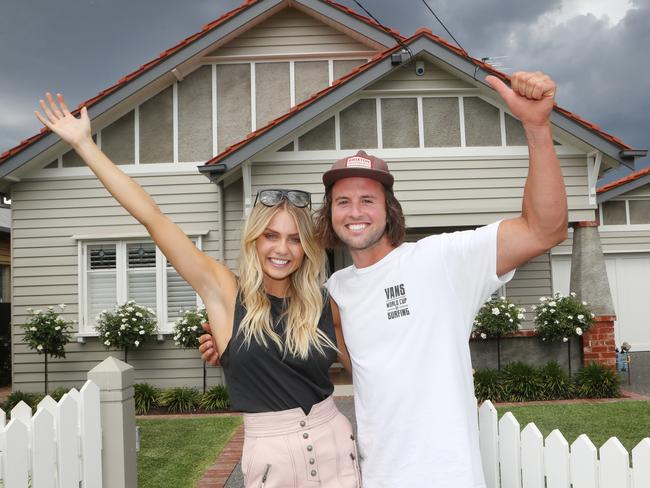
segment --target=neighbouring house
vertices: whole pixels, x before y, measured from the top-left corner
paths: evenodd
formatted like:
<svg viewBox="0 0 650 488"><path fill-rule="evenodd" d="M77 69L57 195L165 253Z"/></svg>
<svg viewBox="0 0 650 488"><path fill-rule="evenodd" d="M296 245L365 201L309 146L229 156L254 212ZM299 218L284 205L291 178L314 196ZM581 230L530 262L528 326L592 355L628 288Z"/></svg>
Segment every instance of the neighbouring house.
<svg viewBox="0 0 650 488"><path fill-rule="evenodd" d="M317 207L322 197L321 175L333 161L363 148L387 160L396 178L395 190L404 207L410 240L434 233L470 228L518 215L527 171L527 149L522 127L484 80L487 74L504 75L424 29L407 38L329 0L249 0L84 103L88 107L97 144L128 174L134 177L201 249L235 269L239 246L239 227L259 188L280 186L311 190ZM66 359L51 362L50 381L53 387L83 383L86 371L110 354L97 339L94 327L96 314L130 298L157 311L159 335L141 350L128 353L138 379L161 386L201 384L201 363L196 352L176 348L170 331L181 309L198 305L197 297L167 262L140 225L119 206L69 147L45 130L0 156L0 191L12 196L12 258L13 388L39 391L43 380L41 359L23 344L21 324L28 318L27 309L66 303L65 317L77 320L76 342L68 346ZM569 219L582 238L573 240L574 277L571 287L594 305L602 327L613 327L613 311L605 272L594 283L582 270L604 268L596 220L596 180L606 170L632 164L647 151L637 150L576 115L557 106L552 115L554 138L567 184ZM502 292L523 307L554 291L551 252L523 265ZM330 255L334 270L348 264L350 259L340 250ZM221 369L210 368L211 382L221 382ZM524 333L519 339L534 348L533 340Z"/></svg>

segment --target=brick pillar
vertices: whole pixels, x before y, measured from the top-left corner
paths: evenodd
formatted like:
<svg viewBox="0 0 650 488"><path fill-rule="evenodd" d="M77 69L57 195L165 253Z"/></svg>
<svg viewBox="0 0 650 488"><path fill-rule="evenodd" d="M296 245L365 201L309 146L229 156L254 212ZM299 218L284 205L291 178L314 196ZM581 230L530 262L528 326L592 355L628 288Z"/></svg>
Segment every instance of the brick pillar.
<svg viewBox="0 0 650 488"><path fill-rule="evenodd" d="M594 319L594 324L591 329L583 334L583 364L586 365L593 361L599 363L616 371L615 333L614 326L615 316L596 316Z"/></svg>
<svg viewBox="0 0 650 488"><path fill-rule="evenodd" d="M585 365L594 361L615 369L616 361L614 326L615 315L598 228L598 222L592 221L576 222L573 226L573 243L571 267L571 278L570 289L575 292L581 300L587 301L594 314L596 314L594 327L582 336L583 344L583 361Z"/></svg>

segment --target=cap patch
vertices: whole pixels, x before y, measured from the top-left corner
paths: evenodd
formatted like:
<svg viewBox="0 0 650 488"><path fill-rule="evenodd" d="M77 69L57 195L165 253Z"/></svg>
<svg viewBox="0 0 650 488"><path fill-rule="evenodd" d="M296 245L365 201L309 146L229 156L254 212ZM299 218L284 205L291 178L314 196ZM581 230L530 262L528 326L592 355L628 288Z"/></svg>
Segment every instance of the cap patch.
<svg viewBox="0 0 650 488"><path fill-rule="evenodd" d="M358 156L354 156L347 159L346 163L346 167L351 168L371 168L372 164L371 160Z"/></svg>

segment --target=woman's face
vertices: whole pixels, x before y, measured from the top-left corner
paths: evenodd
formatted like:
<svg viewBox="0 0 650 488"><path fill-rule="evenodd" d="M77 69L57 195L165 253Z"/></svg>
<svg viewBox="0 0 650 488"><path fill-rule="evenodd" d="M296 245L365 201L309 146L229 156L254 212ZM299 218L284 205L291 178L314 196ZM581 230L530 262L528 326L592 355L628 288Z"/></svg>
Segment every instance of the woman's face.
<svg viewBox="0 0 650 488"><path fill-rule="evenodd" d="M284 296L289 287L290 275L301 266L304 256L304 252L295 220L287 211L281 210L272 218L264 231L256 240L255 244L257 253L264 275L264 285L267 292L276 296Z"/></svg>

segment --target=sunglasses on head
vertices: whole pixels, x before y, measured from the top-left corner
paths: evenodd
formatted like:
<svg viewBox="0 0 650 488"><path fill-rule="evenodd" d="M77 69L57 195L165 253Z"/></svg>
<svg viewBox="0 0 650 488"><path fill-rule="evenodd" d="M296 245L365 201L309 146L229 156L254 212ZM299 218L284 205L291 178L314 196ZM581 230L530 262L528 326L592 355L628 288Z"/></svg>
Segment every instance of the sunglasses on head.
<svg viewBox="0 0 650 488"><path fill-rule="evenodd" d="M309 192L298 190L274 189L267 189L258 191L254 205L259 201L259 202L268 207L272 207L279 204L282 200L286 199L289 203L298 208L304 208L309 206L311 210L311 196Z"/></svg>

